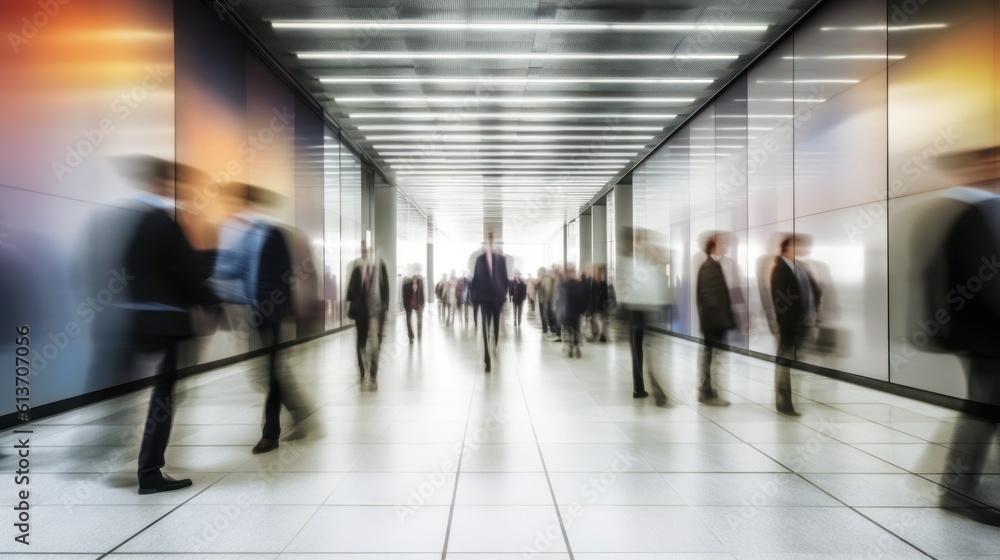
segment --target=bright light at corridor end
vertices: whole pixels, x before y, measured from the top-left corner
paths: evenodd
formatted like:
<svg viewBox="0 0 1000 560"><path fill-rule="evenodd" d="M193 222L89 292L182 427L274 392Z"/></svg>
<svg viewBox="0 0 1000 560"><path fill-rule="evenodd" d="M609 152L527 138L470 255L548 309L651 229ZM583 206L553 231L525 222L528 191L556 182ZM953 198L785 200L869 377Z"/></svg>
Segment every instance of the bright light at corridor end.
<svg viewBox="0 0 1000 560"><path fill-rule="evenodd" d="M342 20L319 20L305 21L277 20L271 22L274 29L339 30L366 29L371 30L415 30L438 31L542 31L565 32L685 32L700 31L723 32L765 32L770 26L762 24L705 24L683 23L566 23L512 22L481 22L477 23L459 22Z"/></svg>

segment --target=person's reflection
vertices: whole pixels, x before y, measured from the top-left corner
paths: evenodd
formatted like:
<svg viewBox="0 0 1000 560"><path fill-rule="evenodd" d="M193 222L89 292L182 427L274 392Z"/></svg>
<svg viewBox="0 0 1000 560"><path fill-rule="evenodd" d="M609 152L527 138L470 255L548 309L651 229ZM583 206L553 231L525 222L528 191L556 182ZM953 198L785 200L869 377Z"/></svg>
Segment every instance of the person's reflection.
<svg viewBox="0 0 1000 560"><path fill-rule="evenodd" d="M780 256L775 258L770 280L772 300L778 326L778 344L775 377L776 407L779 412L792 416L799 416L793 407L791 382L790 363L795 357L795 350L801 348L815 322L823 292L812 276L796 259L807 256L811 241L808 237L800 235L789 235L780 243Z"/></svg>
<svg viewBox="0 0 1000 560"><path fill-rule="evenodd" d="M947 233L940 254L930 266L941 272L944 282L940 284L928 284L933 317L926 318L924 324L937 321L936 343L955 352L964 358L967 380L967 399L995 406L1000 404L1000 346L997 342L1000 331L1000 274L1000 198L989 194L976 200L968 196L968 206L959 213ZM964 421L957 424L943 482L948 487L974 498L981 496L981 474L987 465L990 446L986 444L983 423ZM971 187L991 189L996 176L997 148L989 148L951 155L941 160L941 165L958 183ZM946 494L942 499L942 507L984 523L1000 526L1000 515L993 511L969 509L967 504L957 503L953 496ZM994 407L991 428L995 440L998 418ZM928 270L928 277L936 276Z"/></svg>

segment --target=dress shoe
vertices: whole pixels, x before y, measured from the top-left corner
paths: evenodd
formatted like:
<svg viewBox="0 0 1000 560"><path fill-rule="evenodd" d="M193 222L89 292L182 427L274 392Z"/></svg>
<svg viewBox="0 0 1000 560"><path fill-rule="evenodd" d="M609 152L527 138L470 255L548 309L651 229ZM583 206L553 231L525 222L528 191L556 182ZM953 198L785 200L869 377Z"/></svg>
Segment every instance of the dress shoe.
<svg viewBox="0 0 1000 560"><path fill-rule="evenodd" d="M797 417L801 416L801 413L797 412L793 407L789 405L790 406L781 406L777 407L777 411L781 414L792 417Z"/></svg>
<svg viewBox="0 0 1000 560"><path fill-rule="evenodd" d="M148 484L144 486L140 485L138 493L144 495L177 490L191 486L194 483L189 479L183 479L177 480L163 473L162 480L152 484Z"/></svg>
<svg viewBox="0 0 1000 560"><path fill-rule="evenodd" d="M699 397L699 403L710 406L730 406L731 402L716 395L715 395L705 396Z"/></svg>
<svg viewBox="0 0 1000 560"><path fill-rule="evenodd" d="M577 358L581 358L582 356L581 349L578 347L576 347L575 350L575 355Z"/></svg>
<svg viewBox="0 0 1000 560"><path fill-rule="evenodd" d="M633 392L633 398L645 398L648 396L648 392L647 393L645 390L641 391Z"/></svg>
<svg viewBox="0 0 1000 560"><path fill-rule="evenodd" d="M265 453L271 451L275 449L279 446L277 439L261 438L255 446L253 447L252 452L254 454L258 454Z"/></svg>
<svg viewBox="0 0 1000 560"><path fill-rule="evenodd" d="M608 342L606 336L602 334L599 338L599 342L604 343Z"/></svg>

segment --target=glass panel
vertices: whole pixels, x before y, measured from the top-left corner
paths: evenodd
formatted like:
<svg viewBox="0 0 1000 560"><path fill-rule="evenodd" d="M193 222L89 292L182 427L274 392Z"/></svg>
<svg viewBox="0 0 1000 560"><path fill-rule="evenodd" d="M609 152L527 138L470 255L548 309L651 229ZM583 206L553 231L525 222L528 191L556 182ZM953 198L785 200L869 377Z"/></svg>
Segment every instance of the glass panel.
<svg viewBox="0 0 1000 560"><path fill-rule="evenodd" d="M786 39L750 70L748 84L748 126L746 131L749 142L749 151L747 175L748 197L748 226L753 227L793 219L793 184L794 168L793 118L789 118L793 110L793 79L792 40ZM739 127L734 126L736 132L740 132Z"/></svg>
<svg viewBox="0 0 1000 560"><path fill-rule="evenodd" d="M795 102L795 217L884 200L886 191L887 148L886 39L882 33L859 32L858 28L869 28L884 25L886 10L885 0L846 0L832 4L824 4L794 35ZM774 118L785 118L780 113Z"/></svg>

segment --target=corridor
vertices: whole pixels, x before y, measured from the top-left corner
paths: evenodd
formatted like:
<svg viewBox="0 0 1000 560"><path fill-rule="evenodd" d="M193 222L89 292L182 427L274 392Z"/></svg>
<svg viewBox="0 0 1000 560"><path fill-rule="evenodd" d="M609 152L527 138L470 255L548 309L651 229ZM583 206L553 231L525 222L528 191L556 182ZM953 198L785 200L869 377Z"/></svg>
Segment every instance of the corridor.
<svg viewBox="0 0 1000 560"><path fill-rule="evenodd" d="M1000 450L991 425L950 410L802 372L793 374L798 419L774 412L773 364L728 352L721 358L718 382L731 407L702 407L696 397L698 345L674 337L647 335L647 358L663 392L633 400L627 342L583 345L583 358L567 358L559 343L543 339L535 313L517 331L505 315L499 355L491 374L484 373L479 340L471 325L442 326L428 308L423 339L410 346L399 316L387 336L377 391L358 384L352 330L323 337L285 351L284 359L311 403L310 430L302 439L286 441L295 428L286 416L279 450L256 456L249 451L259 437L266 367L259 358L184 379L165 470L194 480L191 488L148 496L135 494L135 460L149 389L37 421L31 439L32 543L29 556L10 539L1 545L11 559L58 552L60 560L222 558L302 560L339 559L680 559L697 560L798 558L997 558L1000 529L969 519L1000 508ZM970 476L946 476L948 461L960 461L987 444L990 457L972 497L949 492L941 485L972 489ZM4 506L15 506L14 458L2 456ZM15 437L8 430L2 438L9 450Z"/></svg>

